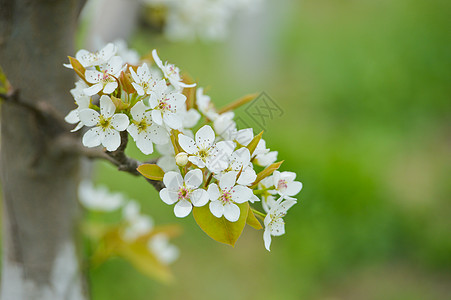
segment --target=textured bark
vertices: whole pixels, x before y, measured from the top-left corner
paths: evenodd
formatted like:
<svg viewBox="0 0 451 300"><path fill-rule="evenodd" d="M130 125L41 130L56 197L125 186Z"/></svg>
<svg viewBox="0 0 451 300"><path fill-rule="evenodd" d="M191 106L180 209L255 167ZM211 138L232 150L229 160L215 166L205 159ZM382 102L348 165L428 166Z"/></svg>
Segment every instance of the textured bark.
<svg viewBox="0 0 451 300"><path fill-rule="evenodd" d="M3 254L1 300L40 299L86 299L83 290L83 278L76 249L76 225L78 210L76 198L76 191L78 183L79 160L75 157L62 154L50 148L51 141L63 130L56 124L49 121L23 106L12 103L3 103L1 109L1 177L3 193ZM77 17L84 1L74 0L47 1L41 0L0 0L0 63L12 86L19 91L20 101L33 104L40 102L46 103L52 106L64 116L73 106L69 91L73 86L73 72L64 68L62 63L67 61L67 55L75 53L73 43Z"/></svg>

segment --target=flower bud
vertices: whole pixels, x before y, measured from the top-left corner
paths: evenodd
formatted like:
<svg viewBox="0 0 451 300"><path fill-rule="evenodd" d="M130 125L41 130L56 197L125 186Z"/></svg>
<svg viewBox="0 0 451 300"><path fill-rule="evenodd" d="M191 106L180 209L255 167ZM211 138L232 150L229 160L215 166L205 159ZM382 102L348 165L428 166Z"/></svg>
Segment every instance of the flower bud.
<svg viewBox="0 0 451 300"><path fill-rule="evenodd" d="M176 164L181 167L184 167L188 162L188 154L184 152L180 152L175 156Z"/></svg>

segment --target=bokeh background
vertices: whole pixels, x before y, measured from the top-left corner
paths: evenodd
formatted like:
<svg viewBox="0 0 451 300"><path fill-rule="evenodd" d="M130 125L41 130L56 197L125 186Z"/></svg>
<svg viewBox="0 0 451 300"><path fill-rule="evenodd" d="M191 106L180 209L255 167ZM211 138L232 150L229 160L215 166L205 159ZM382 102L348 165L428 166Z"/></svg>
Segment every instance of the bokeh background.
<svg viewBox="0 0 451 300"><path fill-rule="evenodd" d="M262 232L247 227L234 248L217 243L204 234L191 217L176 220L170 207L164 204L150 185L100 162L96 167L96 181L139 201L144 211L152 216L158 224L179 223L185 232L173 242L181 249L181 257L171 266L177 281L171 285L165 285L147 278L121 259L113 259L95 269L89 270L93 300L166 299L393 299L451 299L451 144L450 115L451 77L450 2L445 0L364 0L315 0L293 1L270 1L254 14L235 18L228 38L222 42L169 42L163 37L142 28L131 37L130 45L144 55L156 47L163 59L175 63L192 76L219 107L248 93L265 92L283 112L257 123L243 107L236 112L242 123L254 127L256 133L264 128L268 147L279 152L279 159L285 160L281 170L295 171L305 186L298 196L299 203L286 216L286 236L274 238L270 254L263 247ZM130 155L138 152L131 147Z"/></svg>

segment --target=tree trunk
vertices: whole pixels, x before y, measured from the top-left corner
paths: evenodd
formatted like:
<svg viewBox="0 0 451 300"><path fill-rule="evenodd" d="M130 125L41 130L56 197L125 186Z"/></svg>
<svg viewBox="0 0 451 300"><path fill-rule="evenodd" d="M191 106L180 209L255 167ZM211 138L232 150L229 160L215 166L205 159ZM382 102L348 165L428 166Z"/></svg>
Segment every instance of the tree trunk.
<svg viewBox="0 0 451 300"><path fill-rule="evenodd" d="M3 254L1 300L40 299L50 300L73 299L87 299L83 286L84 281L76 245L76 224L78 213L76 194L78 184L79 159L59 153L49 146L61 129L24 106L12 103L3 103L1 109L1 152L0 156L3 197ZM77 18L83 2L79 0L0 0L0 64L13 87L19 91L20 102L35 104L39 102L47 103L56 109L61 115L65 115L74 105L69 93L74 81L73 72L64 68L62 64L67 61L67 56L74 53L73 41Z"/></svg>

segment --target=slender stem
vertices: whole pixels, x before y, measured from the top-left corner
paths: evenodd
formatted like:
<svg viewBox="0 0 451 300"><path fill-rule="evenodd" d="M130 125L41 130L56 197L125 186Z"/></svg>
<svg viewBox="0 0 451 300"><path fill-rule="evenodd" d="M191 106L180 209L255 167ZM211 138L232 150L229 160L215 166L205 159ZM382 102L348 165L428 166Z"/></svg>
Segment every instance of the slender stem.
<svg viewBox="0 0 451 300"><path fill-rule="evenodd" d="M251 209L255 215L263 220L264 220L264 219L266 216L267 215L259 211L254 209L255 208L251 208Z"/></svg>

